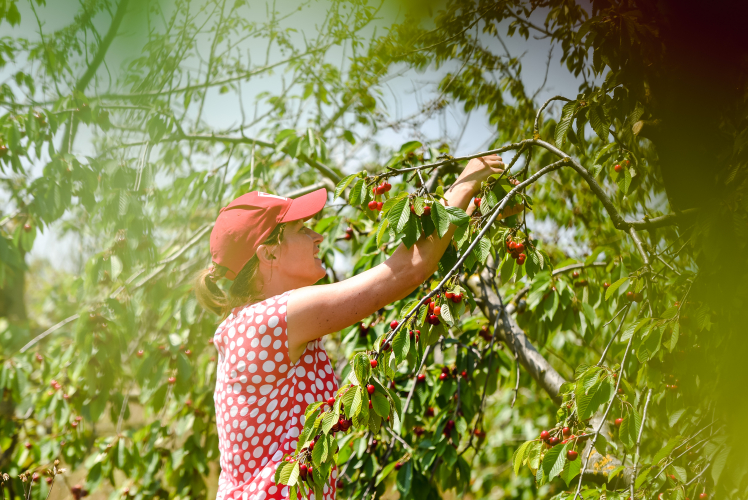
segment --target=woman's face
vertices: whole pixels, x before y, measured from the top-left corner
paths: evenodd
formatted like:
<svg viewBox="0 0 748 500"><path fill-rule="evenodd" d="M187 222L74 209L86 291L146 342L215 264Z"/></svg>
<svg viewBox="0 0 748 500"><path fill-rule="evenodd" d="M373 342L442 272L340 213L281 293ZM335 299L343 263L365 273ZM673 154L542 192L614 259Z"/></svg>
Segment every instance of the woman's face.
<svg viewBox="0 0 748 500"><path fill-rule="evenodd" d="M326 276L326 271L317 255L319 251L319 245L324 237L310 229L302 219L287 224L284 230L283 239L273 267L273 273L280 273L284 279L295 287L310 286Z"/></svg>

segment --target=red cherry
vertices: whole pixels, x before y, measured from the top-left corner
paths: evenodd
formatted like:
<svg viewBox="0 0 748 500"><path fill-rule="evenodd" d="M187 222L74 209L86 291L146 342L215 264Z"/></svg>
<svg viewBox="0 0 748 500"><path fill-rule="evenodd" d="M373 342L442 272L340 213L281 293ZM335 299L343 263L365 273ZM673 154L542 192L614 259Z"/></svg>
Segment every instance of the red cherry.
<svg viewBox="0 0 748 500"><path fill-rule="evenodd" d="M395 320L390 323L391 330L392 329L396 329L398 327L399 323L397 320Z"/></svg>
<svg viewBox="0 0 748 500"><path fill-rule="evenodd" d="M519 253L524 252L525 248L525 247L523 243L520 242L516 244L514 249Z"/></svg>
<svg viewBox="0 0 748 500"><path fill-rule="evenodd" d="M373 359L370 362L370 364L372 368L376 368L378 364L377 360Z"/></svg>
<svg viewBox="0 0 748 500"><path fill-rule="evenodd" d="M43 360L43 358L41 354L37 353L35 356L35 357L38 362L42 362Z"/></svg>
<svg viewBox="0 0 748 500"><path fill-rule="evenodd" d="M142 350L138 350L136 354L136 356L140 358L141 357L143 357L144 353L144 351Z"/></svg>
<svg viewBox="0 0 748 500"><path fill-rule="evenodd" d="M402 467L402 463L401 462L397 462L394 467L396 469L394 470L398 470Z"/></svg>
<svg viewBox="0 0 748 500"><path fill-rule="evenodd" d="M27 441L24 445L26 449L31 449L32 447L32 443L28 442Z"/></svg>
<svg viewBox="0 0 748 500"><path fill-rule="evenodd" d="M27 223L28 224L24 224L23 228L25 232L27 232L31 231L32 227L31 225Z"/></svg>
<svg viewBox="0 0 748 500"><path fill-rule="evenodd" d="M565 426L562 430L562 433L565 437L569 437L571 435L571 431L570 428L566 427Z"/></svg>
<svg viewBox="0 0 748 500"><path fill-rule="evenodd" d="M331 397L327 399L327 404L331 406L334 405L335 401L335 398L333 397Z"/></svg>
<svg viewBox="0 0 748 500"><path fill-rule="evenodd" d="M455 294L452 299L453 302L455 303L459 303L461 302L463 297L462 294Z"/></svg>
<svg viewBox="0 0 748 500"><path fill-rule="evenodd" d="M454 296L455 295L451 292L445 292L445 297L450 300L452 300Z"/></svg>
<svg viewBox="0 0 748 500"><path fill-rule="evenodd" d="M520 253L517 259L517 264L521 266L522 265L524 264L526 259L526 255L524 253Z"/></svg>
<svg viewBox="0 0 748 500"><path fill-rule="evenodd" d="M426 377L426 375L424 374L418 374L417 376L417 380L418 382L422 382L425 381Z"/></svg>
<svg viewBox="0 0 748 500"><path fill-rule="evenodd" d="M367 385L367 390L370 395L372 395L375 391L375 386L371 384Z"/></svg>
<svg viewBox="0 0 748 500"><path fill-rule="evenodd" d="M389 192L391 190L392 186L390 183L386 182L385 181L383 185L385 189L385 192Z"/></svg>
<svg viewBox="0 0 748 500"><path fill-rule="evenodd" d="M614 422L617 427L620 427L623 421L623 419L621 418L616 418Z"/></svg>
<svg viewBox="0 0 748 500"><path fill-rule="evenodd" d="M441 306L435 306L433 312L435 316L439 316L441 313Z"/></svg>
<svg viewBox="0 0 748 500"><path fill-rule="evenodd" d="M548 441L549 443L552 447L560 443L561 439L553 435Z"/></svg>
<svg viewBox="0 0 748 500"><path fill-rule="evenodd" d="M375 211L377 210L377 201L373 200L367 204L367 205L370 210Z"/></svg>
<svg viewBox="0 0 748 500"><path fill-rule="evenodd" d="M429 216L431 212L431 207L429 205L425 205L427 206L424 206L424 215L425 215Z"/></svg>
<svg viewBox="0 0 748 500"><path fill-rule="evenodd" d="M705 492L703 492L699 494L699 499L704 500L708 499L708 494Z"/></svg>
<svg viewBox="0 0 748 500"><path fill-rule="evenodd" d="M377 210L380 211L383 209L383 204L385 203L381 202L377 202Z"/></svg>
<svg viewBox="0 0 748 500"><path fill-rule="evenodd" d="M429 311L429 312L433 313L436 306L435 302L431 301L430 301L428 305Z"/></svg>
<svg viewBox="0 0 748 500"><path fill-rule="evenodd" d="M5 156L8 154L8 150L7 146L3 145L0 145L0 158Z"/></svg>
<svg viewBox="0 0 748 500"><path fill-rule="evenodd" d="M425 415L430 417L433 416L434 416L434 408L432 407L428 407L425 413Z"/></svg>
<svg viewBox="0 0 748 500"><path fill-rule="evenodd" d="M373 408L373 404L371 400L370 400L368 404L368 406L370 409Z"/></svg>
<svg viewBox="0 0 748 500"><path fill-rule="evenodd" d="M299 467L299 472L302 479L306 479L308 473L308 469L307 465L303 464L302 463Z"/></svg>
<svg viewBox="0 0 748 500"><path fill-rule="evenodd" d="M461 375L463 378L467 378L467 376L468 376L466 371L464 369L461 373Z"/></svg>
<svg viewBox="0 0 748 500"><path fill-rule="evenodd" d="M629 301L633 301L634 299L634 295L635 295L633 291L629 291L627 292L626 293L626 297Z"/></svg>
<svg viewBox="0 0 748 500"><path fill-rule="evenodd" d="M617 392L619 393L617 394L623 394L624 392L623 388L619 388Z"/></svg>
<svg viewBox="0 0 748 500"><path fill-rule="evenodd" d="M342 237L346 240L351 240L353 236L352 233L344 233L346 234Z"/></svg>
<svg viewBox="0 0 748 500"><path fill-rule="evenodd" d="M622 168L623 168L620 164L616 164L614 167L614 170L617 172L621 172Z"/></svg>
<svg viewBox="0 0 748 500"><path fill-rule="evenodd" d="M193 352L189 349L186 349L184 352L184 353L186 356L190 356L192 353Z"/></svg>
<svg viewBox="0 0 748 500"><path fill-rule="evenodd" d="M476 197L474 200L475 205L478 207L480 207L481 202L481 198L480 197Z"/></svg>
<svg viewBox="0 0 748 500"><path fill-rule="evenodd" d="M578 452L574 450L568 450L567 453L567 459L570 461L574 461L576 460L578 456Z"/></svg>
<svg viewBox="0 0 748 500"><path fill-rule="evenodd" d="M572 274L573 278L576 278L580 276L580 273L578 271L574 271Z"/></svg>
<svg viewBox="0 0 748 500"><path fill-rule="evenodd" d="M175 384L176 380L176 378L174 377L169 377L168 379L168 383L172 385Z"/></svg>
<svg viewBox="0 0 748 500"><path fill-rule="evenodd" d="M608 282L604 282L603 285L604 289L608 289L610 285Z"/></svg>
<svg viewBox="0 0 748 500"><path fill-rule="evenodd" d="M546 439L547 441L550 437L550 433L547 430L543 430L540 434L540 438L545 441Z"/></svg>
<svg viewBox="0 0 748 500"><path fill-rule="evenodd" d="M74 429L75 428L78 426L78 422L75 422L75 421L71 423L71 425Z"/></svg>
<svg viewBox="0 0 748 500"><path fill-rule="evenodd" d="M342 489L344 487L344 483L341 479L337 480L336 485L337 489Z"/></svg>
<svg viewBox="0 0 748 500"><path fill-rule="evenodd" d="M443 381L447 379L448 377L449 376L445 373L441 373L439 377L440 380Z"/></svg>

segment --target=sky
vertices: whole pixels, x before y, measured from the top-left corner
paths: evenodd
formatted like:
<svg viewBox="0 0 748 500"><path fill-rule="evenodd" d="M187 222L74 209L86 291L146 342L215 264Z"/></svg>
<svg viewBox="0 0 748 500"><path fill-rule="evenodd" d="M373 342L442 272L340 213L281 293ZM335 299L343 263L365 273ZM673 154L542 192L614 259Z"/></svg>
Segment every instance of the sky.
<svg viewBox="0 0 748 500"><path fill-rule="evenodd" d="M437 139L450 136L456 146L452 153L458 156L485 150L495 134L496 126L490 125L483 109L475 109L468 116L460 107L450 106L446 113L434 115L415 132L404 128L397 131L390 128L379 132L375 138L378 143L387 147L397 148L402 143L415 139ZM531 37L528 41L516 36L503 38L510 55L521 58L523 79L527 89L533 93L546 79L546 86L537 94L540 102L554 95L576 96L581 79L575 78L560 62L561 49L555 48L548 63L550 45L548 40ZM435 85L448 69L455 69L447 66L437 71L433 67L421 73L410 71L391 80L380 102L380 106L387 109L393 121L418 112L421 105L436 96ZM56 230L48 230L37 237L30 259L48 259L56 268L79 273L82 258L71 258L78 250L78 243L68 238L61 238ZM229 124L240 122L241 116L236 96L230 93L222 95L215 89L208 93L203 119L210 128L219 129ZM137 55L132 48L142 46L143 34L135 11L127 27L106 62L109 67L115 69ZM417 0L400 3L395 0L387 0L375 25L380 30L402 18L407 9L423 9L436 8L435 4ZM63 26L69 21L74 10L65 8L66 2L47 2L47 6L39 11L43 28L46 32ZM273 77L244 83L243 88L245 112L251 115L254 109L253 94L279 87L282 73L278 72ZM22 24L11 31L10 36L38 32L38 26L28 6L24 6L22 12ZM294 21L299 29L309 31L310 27L322 20L323 9L317 8L306 12ZM76 141L75 148L81 154L93 153L90 131L82 130ZM337 165L347 172L355 171L368 158L365 150L360 155L351 159L347 165ZM15 72L15 68L11 64L0 72L0 81ZM541 25L546 15L541 11L534 14L533 21ZM343 54L332 51L330 57L339 61ZM247 49L256 51L265 50L251 45Z"/></svg>

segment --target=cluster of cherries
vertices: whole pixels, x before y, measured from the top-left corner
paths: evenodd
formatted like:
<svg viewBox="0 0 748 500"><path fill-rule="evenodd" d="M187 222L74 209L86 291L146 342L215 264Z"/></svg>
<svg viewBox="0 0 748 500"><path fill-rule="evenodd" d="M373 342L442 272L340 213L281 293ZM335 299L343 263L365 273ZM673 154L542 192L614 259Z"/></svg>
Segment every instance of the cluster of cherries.
<svg viewBox="0 0 748 500"><path fill-rule="evenodd" d="M571 431L570 427L563 427L561 433L564 438L563 440L557 436L552 436L550 432L544 429L540 434L540 439L545 442L548 448L552 448L558 444L565 444L577 438ZM570 461L575 461L578 457L578 452L574 450L567 450L567 459ZM582 439L582 436L578 437Z"/></svg>
<svg viewBox="0 0 748 500"><path fill-rule="evenodd" d="M453 420L449 420L445 425L445 427L443 431L444 436L448 438L450 437L451 433L451 432L455 427L455 421Z"/></svg>
<svg viewBox="0 0 748 500"><path fill-rule="evenodd" d="M440 323L439 317L441 314L441 306L436 305L436 304L430 296L427 300L426 304L428 304L429 312L427 316L427 322L432 325L439 325Z"/></svg>
<svg viewBox="0 0 748 500"><path fill-rule="evenodd" d="M517 242L510 239L507 242L507 250L510 254L517 262L518 265L524 265L526 258L526 254L524 253L525 245L521 241Z"/></svg>
<svg viewBox="0 0 748 500"><path fill-rule="evenodd" d="M621 164L617 164L614 166L614 170L618 173L619 173L626 167L630 164L630 162L627 158L627 160L624 160Z"/></svg>
<svg viewBox="0 0 748 500"><path fill-rule="evenodd" d="M483 325L478 333L480 337L484 339L485 341L490 342L492 335L490 334L488 325Z"/></svg>
<svg viewBox="0 0 748 500"><path fill-rule="evenodd" d="M390 183L383 181L380 185L372 187L372 191L375 196L381 195L391 190L392 187ZM381 211L383 206L383 202L374 200L372 200L367 205L370 210L375 211Z"/></svg>

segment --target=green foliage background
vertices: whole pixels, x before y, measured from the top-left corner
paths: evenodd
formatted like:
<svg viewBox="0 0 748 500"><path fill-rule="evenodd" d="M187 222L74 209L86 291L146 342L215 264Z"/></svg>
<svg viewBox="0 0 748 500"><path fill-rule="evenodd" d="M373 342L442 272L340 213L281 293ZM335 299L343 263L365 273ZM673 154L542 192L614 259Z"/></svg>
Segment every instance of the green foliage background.
<svg viewBox="0 0 748 500"><path fill-rule="evenodd" d="M296 195L346 179L351 158L367 150L371 159L355 179L349 177L315 225L325 236L321 254L329 265L336 253L348 256L356 273L382 262L401 239L409 245L420 230L442 230L445 214L419 215L458 175L448 144L408 141L394 152L376 141L376 132L392 126L380 94L396 71L446 69L438 98L426 105L422 116L432 116L450 103L485 112L496 129L494 147L517 152L510 175L522 182L556 160L564 165L522 187L512 201L526 203L526 212L491 227L473 254L464 252L513 184L500 181L484 190L483 218L446 215L462 228L433 281L436 285L463 254L468 258L449 284L468 298L442 315L449 328L421 326L421 340L392 339L395 351L374 374L354 369L378 349L392 319L402 319L432 284L373 316L367 337L355 326L330 338L328 348L342 376L359 386L372 376L387 394L370 418L361 392L352 430L337 440L340 451L314 460L346 469L340 497L360 498L367 490L419 499L466 493L474 497L573 498L578 485L584 498L627 498L634 469L636 498L695 498L699 493L745 499L748 467L737 441L746 416L746 281L748 218L744 42L728 25L741 17L679 7L675 2L593 2L581 6L570 0L478 2L460 1L410 8L397 25L373 28L399 6L340 1L260 6L237 0L151 2L94 0L79 3L9 0L0 4L0 27L39 19L39 33L0 37L0 67L9 77L0 87L0 184L4 205L0 214L0 471L8 473L1 490L11 498L46 498L50 485L43 479L55 460L68 470L54 481L53 495L65 496L76 473L89 493L117 498L200 498L214 491L217 445L212 397L216 353L208 341L219 319L197 307L189 281L207 262L208 235L218 207L253 189ZM584 78L578 93L543 104L524 87L521 61L504 52L501 37L548 37L570 73ZM25 261L38 233L52 226L84 243L84 271L78 277L59 270L29 268ZM255 97L259 112L237 124L211 128L204 118L208 91L242 102L243 83L266 81L273 74L283 78ZM565 383L550 390L540 373L515 361L513 337L482 329L496 313L499 296L507 314ZM578 479L583 459L565 460L571 442L547 450L538 438L540 430L564 426L591 437L603 465ZM393 184L385 220L366 208L372 183L385 177ZM505 249L508 234L525 238L532 251L525 266L516 266ZM582 252L569 253L544 227L567 228ZM379 427L385 414L403 430L401 442ZM48 31L41 21L63 12L71 22ZM684 30L697 16L703 28L699 43ZM402 175L396 169L442 163L440 167ZM33 484L18 478L26 470L42 474ZM426 353L424 384L413 378ZM439 380L443 365L459 374ZM642 301L629 302L626 292L641 292ZM395 411L410 399L407 414Z"/></svg>

